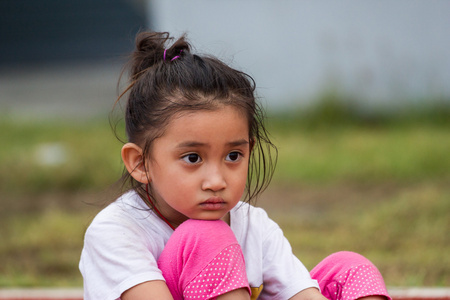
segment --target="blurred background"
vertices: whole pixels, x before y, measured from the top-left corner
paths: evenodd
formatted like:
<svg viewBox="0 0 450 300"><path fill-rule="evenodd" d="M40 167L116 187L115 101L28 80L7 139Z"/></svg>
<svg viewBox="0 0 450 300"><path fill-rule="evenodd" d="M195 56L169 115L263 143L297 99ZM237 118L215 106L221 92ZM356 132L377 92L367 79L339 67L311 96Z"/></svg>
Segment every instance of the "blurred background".
<svg viewBox="0 0 450 300"><path fill-rule="evenodd" d="M35 286L82 286L82 280L77 267L85 230L96 213L116 196L120 189L115 183L121 175L120 143L115 136L108 119L123 83L118 84L123 65L133 46L135 34L143 30L169 31L175 38L185 32L198 53L210 53L253 76L256 81L258 94L268 113L267 125L279 150L278 166L272 185L258 201L279 224L292 244L294 252L309 269L331 252L342 250L357 251L373 260L384 276L388 286L450 286L450 217L450 34L450 1L302 1L238 0L220 1L192 0L74 0L58 1L6 0L0 2L0 205L0 287ZM123 138L123 123L112 124Z"/></svg>

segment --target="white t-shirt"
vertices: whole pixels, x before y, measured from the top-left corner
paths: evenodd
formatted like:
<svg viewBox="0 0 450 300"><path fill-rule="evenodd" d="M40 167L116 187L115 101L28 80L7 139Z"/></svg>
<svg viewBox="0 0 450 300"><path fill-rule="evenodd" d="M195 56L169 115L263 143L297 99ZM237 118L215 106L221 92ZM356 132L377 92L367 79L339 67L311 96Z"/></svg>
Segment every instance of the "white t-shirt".
<svg viewBox="0 0 450 300"><path fill-rule="evenodd" d="M113 300L120 299L120 295L129 288L144 282L154 280L165 280L157 266L157 260L173 231L167 224L151 211L135 192L131 191L125 194L100 212L95 218L87 230L80 262L80 269L84 279L84 300ZM317 282L310 278L309 273L301 262L293 255L291 247L278 225L267 217L266 211L241 202L230 212L231 227L242 249L244 255L248 280L253 293L260 294L258 299L277 299L286 300L302 290L311 287L319 288Z"/></svg>

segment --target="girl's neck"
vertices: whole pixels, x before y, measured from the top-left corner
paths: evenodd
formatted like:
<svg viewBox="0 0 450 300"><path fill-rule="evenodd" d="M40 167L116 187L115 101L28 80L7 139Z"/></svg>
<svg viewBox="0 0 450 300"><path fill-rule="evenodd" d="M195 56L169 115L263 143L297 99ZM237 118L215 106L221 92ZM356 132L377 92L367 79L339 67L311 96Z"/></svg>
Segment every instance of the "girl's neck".
<svg viewBox="0 0 450 300"><path fill-rule="evenodd" d="M161 219L171 228L174 230L182 223L181 221L178 225L172 222L171 222L162 214L156 205L152 200L149 194L149 187L147 183L146 188L146 194L147 200L149 205L159 217Z"/></svg>
<svg viewBox="0 0 450 300"><path fill-rule="evenodd" d="M221 218L221 220L222 220L228 224L230 226L231 226L231 222L230 218L231 220L230 216L230 212L226 213L224 217Z"/></svg>

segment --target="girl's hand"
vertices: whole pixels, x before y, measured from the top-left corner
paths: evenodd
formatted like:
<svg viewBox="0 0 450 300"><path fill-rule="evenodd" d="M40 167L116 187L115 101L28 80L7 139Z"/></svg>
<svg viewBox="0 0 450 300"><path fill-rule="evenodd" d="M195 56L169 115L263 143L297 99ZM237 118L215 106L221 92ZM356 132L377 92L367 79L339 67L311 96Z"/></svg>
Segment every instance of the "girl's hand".
<svg viewBox="0 0 450 300"><path fill-rule="evenodd" d="M150 300L154 299L161 300L174 300L165 282L160 280L151 281L145 282L135 286L124 292L121 296L121 300Z"/></svg>
<svg viewBox="0 0 450 300"><path fill-rule="evenodd" d="M323 296L317 288L308 288L298 293L289 299L292 300L327 300L327 298Z"/></svg>

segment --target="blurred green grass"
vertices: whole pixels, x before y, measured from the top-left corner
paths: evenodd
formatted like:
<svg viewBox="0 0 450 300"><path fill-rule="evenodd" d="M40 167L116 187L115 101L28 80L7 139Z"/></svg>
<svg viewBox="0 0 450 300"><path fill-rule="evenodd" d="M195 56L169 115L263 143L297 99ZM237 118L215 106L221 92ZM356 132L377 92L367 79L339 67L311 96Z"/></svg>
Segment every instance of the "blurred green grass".
<svg viewBox="0 0 450 300"><path fill-rule="evenodd" d="M388 180L399 182L427 179L438 179L448 174L450 166L449 153L450 146L449 131L448 126L437 126L419 123L414 125L410 125L378 127L356 126L332 127L324 129L309 130L291 125L289 129L279 130L275 129L274 140L279 147L279 158L277 179L284 181L323 182L347 180L361 182L381 182Z"/></svg>
<svg viewBox="0 0 450 300"><path fill-rule="evenodd" d="M278 166L272 185L259 202L282 227L293 246L294 251L310 269L324 256L338 250L353 250L366 255L378 265L388 285L406 286L425 285L450 286L450 263L447 253L449 248L450 212L450 114L448 108L418 109L403 114L367 116L332 102L308 111L270 115L268 119L269 129L279 150ZM18 121L3 115L0 119L0 134L3 145L0 149L0 179L1 201L0 286L82 286L82 280L77 267L84 231L95 214L113 196L110 188L122 173L120 154L121 143L115 139L107 120L61 121Z"/></svg>
<svg viewBox="0 0 450 300"><path fill-rule="evenodd" d="M52 190L74 191L80 189L93 189L113 183L120 175L120 144L114 137L107 122L95 120L81 123L75 122L51 121L17 122L4 116L0 122L1 138L8 145L0 148L0 187L2 191L15 192L22 192L26 186L26 192L42 192Z"/></svg>

